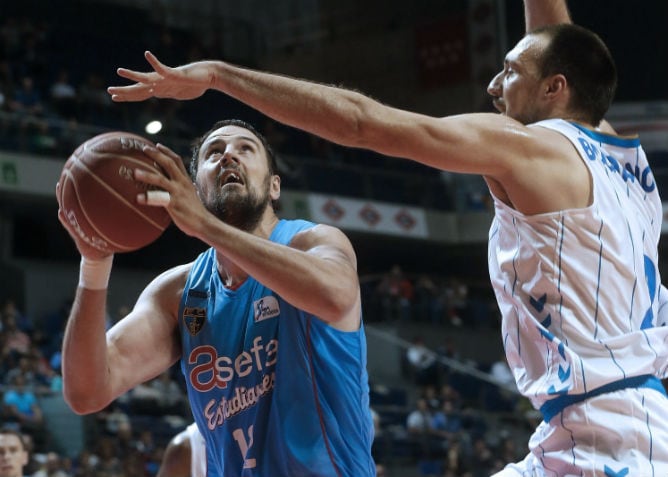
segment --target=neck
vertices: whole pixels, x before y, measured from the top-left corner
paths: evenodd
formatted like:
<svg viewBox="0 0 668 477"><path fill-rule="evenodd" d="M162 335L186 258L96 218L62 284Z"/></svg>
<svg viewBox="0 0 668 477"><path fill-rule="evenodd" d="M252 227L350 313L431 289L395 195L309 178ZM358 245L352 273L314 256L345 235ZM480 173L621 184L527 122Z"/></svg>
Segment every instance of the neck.
<svg viewBox="0 0 668 477"><path fill-rule="evenodd" d="M222 251L216 248L217 269L221 279L226 288L235 289L245 282L248 277L247 273ZM279 220L270 206L264 214L262 219L256 227L251 231L242 231L242 233L247 233L266 240L270 237L272 232L277 224Z"/></svg>

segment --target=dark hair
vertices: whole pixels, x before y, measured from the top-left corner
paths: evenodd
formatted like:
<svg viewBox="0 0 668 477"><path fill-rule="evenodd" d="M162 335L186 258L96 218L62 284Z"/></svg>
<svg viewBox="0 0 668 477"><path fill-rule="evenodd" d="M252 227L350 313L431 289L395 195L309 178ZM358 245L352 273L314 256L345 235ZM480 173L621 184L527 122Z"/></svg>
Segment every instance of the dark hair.
<svg viewBox="0 0 668 477"><path fill-rule="evenodd" d="M27 446L23 434L13 428L7 427L3 427L1 428L0 429L0 435L13 435L17 437L21 444L22 450L24 451L28 451Z"/></svg>
<svg viewBox="0 0 668 477"><path fill-rule="evenodd" d="M257 131L252 125L242 120L236 119L226 119L217 122L205 133L194 141L192 145L192 149L191 162L189 167L189 171L192 179L195 180L198 167L198 158L201 147L205 140L216 130L226 126L237 126L248 130L259 139L266 152L270 175L278 174L278 168L275 153L264 136Z"/></svg>
<svg viewBox="0 0 668 477"><path fill-rule="evenodd" d="M595 126L599 124L610 107L617 88L617 73L614 61L607 47L598 35L585 28L571 24L559 24L539 28L528 34L535 35L547 35L549 42L538 61L539 73L543 79L556 74L563 74L567 80L570 88L573 92L570 107L586 121Z"/></svg>

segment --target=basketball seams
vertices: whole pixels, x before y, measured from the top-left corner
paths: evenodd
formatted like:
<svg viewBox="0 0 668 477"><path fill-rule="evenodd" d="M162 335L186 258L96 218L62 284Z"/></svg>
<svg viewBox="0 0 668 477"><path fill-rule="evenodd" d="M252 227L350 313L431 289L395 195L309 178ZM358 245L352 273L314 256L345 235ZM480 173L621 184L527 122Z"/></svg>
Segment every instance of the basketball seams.
<svg viewBox="0 0 668 477"><path fill-rule="evenodd" d="M164 173L157 163L144 153L145 147L154 147L154 143L143 137L129 132L111 131L91 138L79 145L68 158L61 171L60 188L57 199L77 234L88 243L100 249L115 252L135 251L153 242L164 232L171 222L171 218L164 208L147 206L137 203L136 195L155 187L134 179L134 171L138 169Z"/></svg>
<svg viewBox="0 0 668 477"><path fill-rule="evenodd" d="M95 174L95 173L80 157L75 165L83 168L96 182L113 195L143 219L158 230L163 230L164 228L159 224L148 216L132 203L129 201L121 194ZM109 153L104 153L115 159L127 159L134 163L141 165L146 165L146 163L134 158L130 156L120 156Z"/></svg>
<svg viewBox="0 0 668 477"><path fill-rule="evenodd" d="M65 180L61 179L62 183L61 190L61 204L62 202L62 198L69 183L75 195L78 208L86 222L87 225L108 244L104 251L113 251L123 252L132 251L132 248L118 243L112 240L96 226L89 216L80 199L79 191L77 187L77 183L72 172L70 167L63 171L62 176L64 176ZM64 209L65 216L71 209ZM81 228L81 222L77 220L78 227ZM101 248L93 243L90 244L99 249Z"/></svg>

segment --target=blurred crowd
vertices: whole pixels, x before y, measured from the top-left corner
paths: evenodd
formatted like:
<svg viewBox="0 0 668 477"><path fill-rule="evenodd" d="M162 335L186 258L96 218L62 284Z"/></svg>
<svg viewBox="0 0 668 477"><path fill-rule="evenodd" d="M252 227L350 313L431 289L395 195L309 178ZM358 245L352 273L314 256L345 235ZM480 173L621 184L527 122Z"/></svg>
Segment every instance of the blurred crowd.
<svg viewBox="0 0 668 477"><path fill-rule="evenodd" d="M205 46L190 32L149 24L141 25L141 30L132 34L133 23L127 23L122 45L113 45L115 53L126 52L114 65L112 55L105 64L99 52L111 47L93 35L76 31L76 25L82 23L75 18L61 23L41 21L24 16L0 15L0 149L18 151L65 160L81 143L97 134L112 130L122 130L146 135L145 125L153 120L160 120L162 129L150 139L169 145L184 157L189 157L191 141L220 118L221 110L229 117L237 117L255 124L279 154L279 165L284 187L356 197L372 197L377 200L395 202L449 211L455 207L485 211L489 206L489 198L482 181L458 180L416 163L383 156L364 150L342 147L272 121L238 102L220 95L190 102L150 100L140 103L114 105L106 91L107 86L124 82L114 72L120 66L143 67L141 52L150 47L166 64L175 65L206 57L221 57L214 46ZM86 48L73 49L72 44L86 44Z"/></svg>

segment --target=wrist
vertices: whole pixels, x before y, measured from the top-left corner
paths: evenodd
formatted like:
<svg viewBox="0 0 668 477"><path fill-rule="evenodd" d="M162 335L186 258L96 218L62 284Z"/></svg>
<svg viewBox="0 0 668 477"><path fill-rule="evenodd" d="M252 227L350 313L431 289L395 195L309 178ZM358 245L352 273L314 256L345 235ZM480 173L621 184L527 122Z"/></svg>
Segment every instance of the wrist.
<svg viewBox="0 0 668 477"><path fill-rule="evenodd" d="M112 267L113 259L113 254L112 254L100 259L93 259L82 256L80 264L79 287L91 290L107 290Z"/></svg>

